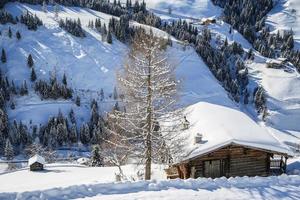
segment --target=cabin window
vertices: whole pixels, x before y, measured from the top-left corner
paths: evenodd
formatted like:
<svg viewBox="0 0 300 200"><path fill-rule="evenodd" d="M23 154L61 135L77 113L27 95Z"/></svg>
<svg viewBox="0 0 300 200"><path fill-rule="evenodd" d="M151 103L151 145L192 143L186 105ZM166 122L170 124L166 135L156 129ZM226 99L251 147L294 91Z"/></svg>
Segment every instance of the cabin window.
<svg viewBox="0 0 300 200"><path fill-rule="evenodd" d="M228 167L227 168L228 164L227 160L223 159L225 160L214 160L204 161L204 177L208 177L215 178L219 177L226 176L227 171Z"/></svg>

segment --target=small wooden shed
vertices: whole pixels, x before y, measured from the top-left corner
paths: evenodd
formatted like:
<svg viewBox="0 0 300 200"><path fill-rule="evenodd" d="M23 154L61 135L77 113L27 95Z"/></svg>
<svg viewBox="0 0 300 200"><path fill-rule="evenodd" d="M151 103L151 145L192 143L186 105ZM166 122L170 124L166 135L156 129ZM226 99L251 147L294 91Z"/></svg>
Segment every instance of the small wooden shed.
<svg viewBox="0 0 300 200"><path fill-rule="evenodd" d="M28 162L28 164L30 171L40 171L44 169L45 161L45 160L42 156L38 155L34 155L36 156L31 157Z"/></svg>
<svg viewBox="0 0 300 200"><path fill-rule="evenodd" d="M177 159L175 163L165 170L168 178L181 178L185 179L188 178L209 177L214 178L221 177L250 176L262 176L275 175L285 173L286 169L286 162L291 153L288 147L281 143L271 134L264 128L260 126L245 114L236 108L201 102L187 108L186 113L186 119L190 124L189 128L180 130L186 141L182 151L182 156Z"/></svg>

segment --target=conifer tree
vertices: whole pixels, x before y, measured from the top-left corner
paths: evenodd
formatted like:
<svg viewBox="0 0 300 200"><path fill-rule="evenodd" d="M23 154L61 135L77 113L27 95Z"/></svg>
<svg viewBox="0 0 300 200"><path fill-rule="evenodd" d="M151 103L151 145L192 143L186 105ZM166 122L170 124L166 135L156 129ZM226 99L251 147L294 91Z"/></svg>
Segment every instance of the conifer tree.
<svg viewBox="0 0 300 200"><path fill-rule="evenodd" d="M10 107L13 111L15 108L15 103L13 102L12 101Z"/></svg>
<svg viewBox="0 0 300 200"><path fill-rule="evenodd" d="M14 157L14 152L13 147L9 139L8 140L7 138L4 152L4 156L5 156L7 160L12 160Z"/></svg>
<svg viewBox="0 0 300 200"><path fill-rule="evenodd" d="M8 34L9 38L12 38L12 32L10 27L9 26Z"/></svg>
<svg viewBox="0 0 300 200"><path fill-rule="evenodd" d="M25 79L20 89L20 95L23 96L28 94L28 90L26 81Z"/></svg>
<svg viewBox="0 0 300 200"><path fill-rule="evenodd" d="M112 36L111 31L108 31L107 38L107 43L112 44Z"/></svg>
<svg viewBox="0 0 300 200"><path fill-rule="evenodd" d="M118 99L118 94L117 89L118 88L114 87L113 95L113 99L116 100Z"/></svg>
<svg viewBox="0 0 300 200"><path fill-rule="evenodd" d="M16 37L19 41L21 39L21 35L19 31L17 31L16 33Z"/></svg>
<svg viewBox="0 0 300 200"><path fill-rule="evenodd" d="M71 127L69 134L69 137L68 138L70 143L74 143L73 144L77 142L77 129L76 124L73 124Z"/></svg>
<svg viewBox="0 0 300 200"><path fill-rule="evenodd" d="M2 51L1 58L2 63L6 63L7 62L6 53L4 49L2 47Z"/></svg>
<svg viewBox="0 0 300 200"><path fill-rule="evenodd" d="M100 95L100 101L103 101L105 97L104 96L104 92L103 88L101 88Z"/></svg>
<svg viewBox="0 0 300 200"><path fill-rule="evenodd" d="M17 93L15 85L13 79L11 83L11 88L10 89L12 93L12 94L16 95Z"/></svg>
<svg viewBox="0 0 300 200"><path fill-rule="evenodd" d="M67 79L65 73L64 73L62 81L65 86L67 86Z"/></svg>
<svg viewBox="0 0 300 200"><path fill-rule="evenodd" d="M34 67L33 69L32 67L31 73L31 77L30 77L32 82L36 81L37 77L35 71Z"/></svg>
<svg viewBox="0 0 300 200"><path fill-rule="evenodd" d="M75 114L73 109L72 108L69 114L69 117L72 124L75 124L76 122Z"/></svg>
<svg viewBox="0 0 300 200"><path fill-rule="evenodd" d="M81 103L80 97L78 96L77 95L75 102L78 107L80 107Z"/></svg>
<svg viewBox="0 0 300 200"><path fill-rule="evenodd" d="M97 145L93 146L91 161L91 165L94 167L104 166L103 165L103 158L101 157L100 150L100 146L98 145Z"/></svg>
<svg viewBox="0 0 300 200"><path fill-rule="evenodd" d="M29 54L27 61L28 68L29 66L30 68L33 67L34 63L33 59L31 54Z"/></svg>

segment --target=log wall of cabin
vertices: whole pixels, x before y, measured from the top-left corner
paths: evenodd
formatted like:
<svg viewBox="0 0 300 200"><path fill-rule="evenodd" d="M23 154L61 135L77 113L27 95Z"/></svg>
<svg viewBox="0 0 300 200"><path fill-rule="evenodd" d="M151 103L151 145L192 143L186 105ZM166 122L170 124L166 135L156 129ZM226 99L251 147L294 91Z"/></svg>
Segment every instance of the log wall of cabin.
<svg viewBox="0 0 300 200"><path fill-rule="evenodd" d="M261 151L247 148L239 146L230 146L223 148L211 153L195 159L184 165L189 167L186 168L192 169L194 166L194 177L190 178L205 177L204 170L204 161L215 160L223 160L225 164L224 165L225 167L224 176L229 177L239 176L243 176L247 175L248 176L267 176L269 172L270 160L270 155L266 152ZM191 174L185 175L189 177ZM183 164L181 168L185 167Z"/></svg>
<svg viewBox="0 0 300 200"><path fill-rule="evenodd" d="M43 170L43 164L35 162L35 164L34 162L31 166L30 164L30 171L36 171Z"/></svg>

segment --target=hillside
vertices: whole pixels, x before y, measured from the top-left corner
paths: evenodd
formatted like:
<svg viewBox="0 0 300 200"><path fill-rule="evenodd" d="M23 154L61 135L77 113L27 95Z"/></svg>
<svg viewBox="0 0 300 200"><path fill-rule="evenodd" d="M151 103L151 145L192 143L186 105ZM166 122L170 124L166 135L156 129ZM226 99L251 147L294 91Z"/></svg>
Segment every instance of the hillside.
<svg viewBox="0 0 300 200"><path fill-rule="evenodd" d="M258 85L262 85L267 95L268 116L266 120L266 123L262 122L262 126L266 126L268 130L282 141L289 145L296 146L299 141L300 124L298 123L300 114L299 106L300 98L300 85L299 72L294 67L289 65L282 69L275 69L267 68L266 64L270 59L261 55L258 51L254 51L255 59L252 61L247 61L246 65L248 69L250 81L249 86L250 90ZM221 38L223 40L227 39L229 43L236 42L242 45L242 46L245 51L249 51L253 46L239 32L235 30L231 33L229 31L231 26L221 20L217 20L216 24L210 24L207 26L203 26L196 22L194 25L198 27L199 31L207 27L210 29L215 39ZM293 3L287 4L286 7L278 7L283 1L279 1L275 6L275 8L271 11L267 20L267 24L271 21L275 11L282 14L286 13L285 9L298 8ZM247 106L241 105L240 109L244 111L254 119L259 122L261 121L256 117L256 113L251 106ZM289 30L289 27L279 26L288 24L282 17L274 16L274 19L284 21L274 21L274 24L277 25L277 29L285 29ZM168 13L161 14L163 13L158 12L161 17L165 19L171 18L176 19L176 16L169 15ZM290 24L290 28L297 23L297 19L295 16L293 24ZM295 30L295 42L297 43L298 32ZM192 15L192 12L187 11L184 15ZM217 9L213 6L211 14ZM208 0L205 5L210 4ZM298 29L296 25L293 29ZM211 17L209 14L205 17Z"/></svg>
<svg viewBox="0 0 300 200"><path fill-rule="evenodd" d="M32 199L51 200L80 199L84 200L105 199L111 200L118 199L225 199L234 200L257 199L300 199L300 51L300 4L295 0L148 0L93 1L60 0L60 5L51 1L36 0L8 1L0 12L0 199ZM32 162L31 156L39 158ZM294 34L288 31L292 28Z"/></svg>
<svg viewBox="0 0 300 200"><path fill-rule="evenodd" d="M75 109L78 119L87 120L89 116L89 109L84 107L88 106L92 98L99 99L100 90L103 89L105 94L105 101L100 104L100 111L107 111L113 104L114 100L109 98L112 93L115 86L115 77L117 70L122 67L128 47L117 40L111 45L103 42L100 34L93 30L87 27L89 20L93 20L99 17L106 25L112 16L87 9L66 7L61 7L60 18L74 18L79 17L88 36L82 39L74 37L58 27L58 23L54 18L53 8L48 5L48 12L44 13L41 6L35 6L24 4L14 3L10 3L4 8L15 16L18 16L27 10L41 18L45 26L40 28L35 32L26 30L24 25L7 25L1 27L2 31L6 30L11 26L13 32L19 30L22 34L22 41L13 40L13 44L4 34L0 43L7 49L8 61L5 67L7 75L12 78L17 85L21 85L24 79L30 84L30 71L26 66L26 60L29 53L33 55L36 70L38 78L47 80L54 71L61 80L64 72L68 79L69 84L82 99L83 106L78 108L70 101L41 101L37 95L31 90L29 96L23 97L16 97L16 110L9 110L9 118L12 120L17 119L29 123L29 120L33 120L33 124L45 123L50 115L56 115L59 109L66 114L69 112L70 108ZM213 102L217 101L231 104L224 90L220 87L203 62L190 47L185 52L181 45L176 43L173 47L168 49L169 58L177 67L177 78L183 81L181 105L189 105L203 99L208 99ZM210 84L210 88L200 87L194 87L200 85Z"/></svg>
<svg viewBox="0 0 300 200"><path fill-rule="evenodd" d="M299 27L300 21L300 6L298 1L296 0L277 0L276 2L275 0L275 5L274 9L270 12L267 18L267 23L272 27L274 31L281 30L287 30L291 29L294 31L295 37L297 44L297 48L300 48L300 31Z"/></svg>
<svg viewBox="0 0 300 200"><path fill-rule="evenodd" d="M23 97L17 95L14 99L17 108L8 111L10 121L20 120L27 124L44 124L50 116L55 116L60 109L66 116L71 109L75 110L75 115L79 124L89 120L90 114L89 104L93 98L100 102L100 90L104 89L105 99L99 105L102 113L109 110L115 104L115 100L111 98L116 83L115 78L118 69L122 68L129 47L115 39L112 45L104 42L100 33L88 27L89 21L100 18L106 25L112 16L88 9L75 7L60 7L59 18L80 18L84 30L87 34L87 38L76 38L65 31L58 26L58 19L55 19L53 6L47 5L47 14L43 11L42 6L14 3L8 3L4 9L16 17L27 11L37 15L45 24L35 32L28 31L24 25L10 25L1 26L3 32L11 26L13 32L19 30L22 34L22 40L13 39L13 44L5 35L1 35L1 43L7 49L8 61L5 67L6 74L13 79L16 85L20 86L25 79L30 84L30 70L25 66L27 57L30 52L33 56L38 79L47 80L54 72L60 80L65 72L69 84L74 91L74 96L81 96L82 107L77 107L72 100L41 100L38 95L34 93L31 86L29 90L30 95ZM294 70L279 70L266 68L265 64L268 59L255 52L255 61L247 64L249 69L251 82L249 87L253 90L255 86L262 85L266 91L268 96L267 103L269 111L266 125L270 131L287 144L297 144L300 127L297 122L299 118L299 74ZM260 123L252 106L237 105L229 98L227 93L211 73L206 65L191 47L185 48L173 38L174 45L168 48L167 53L172 64L177 66L177 77L182 83L180 94L181 98L179 104L184 107L201 101L232 107L238 107ZM150 1L149 6L160 18L169 20L181 18L192 20L189 16L195 16L193 8L200 11L196 18L220 16L222 10L209 1L181 2L171 2L175 12L170 15L165 11L169 5L160 1ZM207 27L212 31L214 39L219 37L223 39L227 38L230 43L238 41L247 52L252 45L240 34L236 31L229 33L230 26L219 19L216 24L212 24ZM199 31L206 27L195 23ZM155 29L156 34L165 34ZM16 46L18 50L12 55ZM131 25L139 26L138 22Z"/></svg>
<svg viewBox="0 0 300 200"><path fill-rule="evenodd" d="M217 17L221 15L221 9L215 6L214 6L212 2L208 0L195 0L191 1L187 0L174 0L170 1L158 0L147 0L145 1L150 9L159 16L160 16L164 19L197 19L202 18ZM171 10L171 15L169 15L169 10Z"/></svg>

